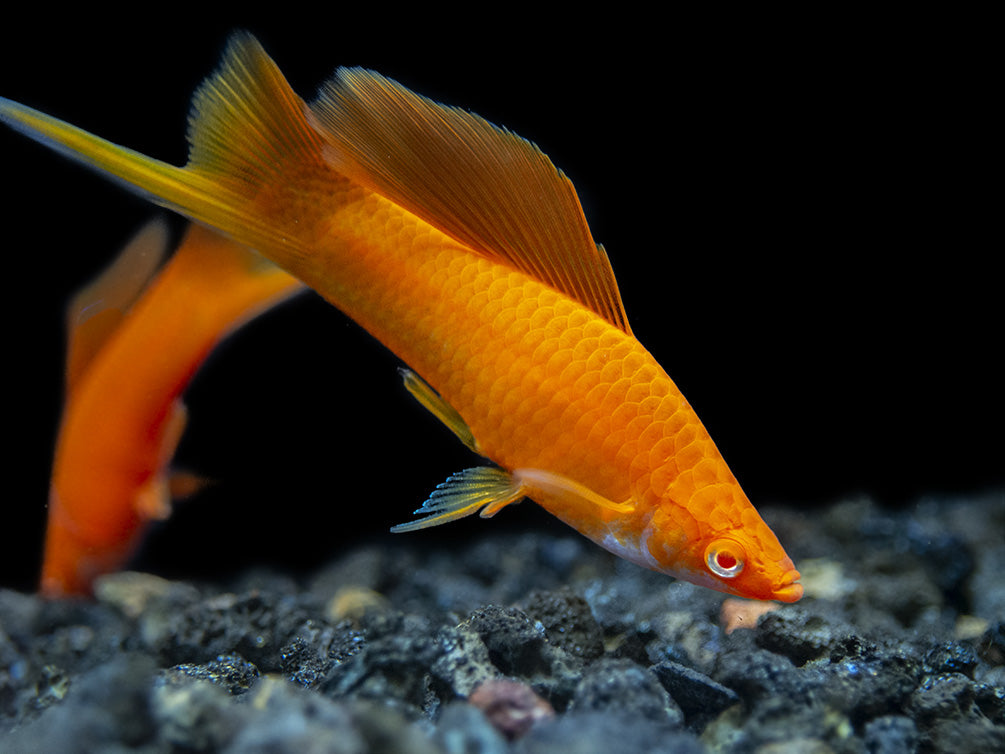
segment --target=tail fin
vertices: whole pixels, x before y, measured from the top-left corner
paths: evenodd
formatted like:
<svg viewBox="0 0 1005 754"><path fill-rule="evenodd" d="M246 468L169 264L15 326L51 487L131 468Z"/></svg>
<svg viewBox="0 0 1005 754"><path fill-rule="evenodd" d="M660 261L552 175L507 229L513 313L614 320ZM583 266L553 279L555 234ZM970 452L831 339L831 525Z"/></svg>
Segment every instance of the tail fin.
<svg viewBox="0 0 1005 754"><path fill-rule="evenodd" d="M157 204L216 229L246 245L299 257L310 252L291 232L293 217L286 226L267 214L271 203L261 201L283 182L284 174L294 167L314 169L321 165L321 139L305 119L305 103L293 92L275 64L252 36L241 33L233 35L219 69L197 90L189 120L190 162L181 169L109 142L59 120L0 97L0 119L14 129L72 159L113 178Z"/></svg>

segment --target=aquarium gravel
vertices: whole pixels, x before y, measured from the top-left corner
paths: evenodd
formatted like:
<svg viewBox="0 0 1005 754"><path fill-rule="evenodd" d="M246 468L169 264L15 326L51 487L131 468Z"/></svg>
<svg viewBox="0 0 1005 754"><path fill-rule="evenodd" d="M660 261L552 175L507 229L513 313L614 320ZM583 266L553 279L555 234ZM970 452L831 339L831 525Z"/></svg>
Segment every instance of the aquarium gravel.
<svg viewBox="0 0 1005 754"><path fill-rule="evenodd" d="M992 492L970 499L929 499L893 512L862 498L809 512L767 506L764 516L791 548L807 591L802 601L765 611L622 562L574 534L501 533L488 527L480 540L434 548L422 536L392 537L344 552L312 574L251 571L228 583L187 583L129 571L102 579L95 600L48 601L16 591L0 591L0 752L464 752L759 752L1005 752L1005 493Z"/></svg>

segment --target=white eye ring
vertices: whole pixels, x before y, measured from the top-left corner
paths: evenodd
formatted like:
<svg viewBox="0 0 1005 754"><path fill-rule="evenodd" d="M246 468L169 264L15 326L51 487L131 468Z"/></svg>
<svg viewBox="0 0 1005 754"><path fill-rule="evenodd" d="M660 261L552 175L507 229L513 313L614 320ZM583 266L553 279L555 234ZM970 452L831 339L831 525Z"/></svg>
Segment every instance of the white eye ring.
<svg viewBox="0 0 1005 754"><path fill-rule="evenodd" d="M706 551L706 564L710 571L720 577L728 579L734 578L742 572L744 565L743 556L736 551L743 552L740 546L730 541L718 541L711 544Z"/></svg>

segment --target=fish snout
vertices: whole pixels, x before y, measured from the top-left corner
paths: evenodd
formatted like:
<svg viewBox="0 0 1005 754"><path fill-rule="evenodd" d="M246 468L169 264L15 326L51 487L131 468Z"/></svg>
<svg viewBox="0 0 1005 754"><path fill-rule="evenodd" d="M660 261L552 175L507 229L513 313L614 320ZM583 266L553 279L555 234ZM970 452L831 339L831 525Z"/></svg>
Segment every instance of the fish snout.
<svg viewBox="0 0 1005 754"><path fill-rule="evenodd" d="M780 585L775 590L774 599L784 602L797 602L803 595L804 589L802 584L798 582L801 577L800 572L793 567L789 567L780 581Z"/></svg>

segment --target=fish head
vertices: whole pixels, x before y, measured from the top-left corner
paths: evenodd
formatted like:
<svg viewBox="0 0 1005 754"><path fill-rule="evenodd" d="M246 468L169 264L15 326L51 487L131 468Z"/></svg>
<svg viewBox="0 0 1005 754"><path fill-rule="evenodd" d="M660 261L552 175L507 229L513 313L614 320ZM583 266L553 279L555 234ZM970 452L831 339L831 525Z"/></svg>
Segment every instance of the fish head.
<svg viewBox="0 0 1005 754"><path fill-rule="evenodd" d="M772 530L762 519L737 486L735 490L718 490L718 499L707 494L685 506L666 500L650 521L646 548L651 567L687 581L743 598L796 602L804 595L799 573ZM706 493L716 494L716 490L706 489Z"/></svg>
<svg viewBox="0 0 1005 754"><path fill-rule="evenodd" d="M749 599L797 602L803 596L803 586L798 582L800 575L789 556L778 546L777 551L764 549L759 541L747 536L748 532L726 532L700 542L690 553L691 562L700 564L700 570L692 568L692 580L719 591ZM774 536L765 524L766 531Z"/></svg>

